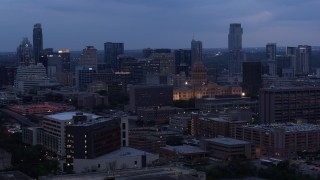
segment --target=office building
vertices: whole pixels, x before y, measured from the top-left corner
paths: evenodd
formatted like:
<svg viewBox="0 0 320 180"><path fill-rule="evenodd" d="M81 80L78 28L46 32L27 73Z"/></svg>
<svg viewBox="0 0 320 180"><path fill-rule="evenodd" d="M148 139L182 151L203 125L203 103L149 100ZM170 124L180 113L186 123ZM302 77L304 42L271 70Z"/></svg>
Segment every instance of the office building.
<svg viewBox="0 0 320 180"><path fill-rule="evenodd" d="M278 77L293 78L295 75L295 56L289 55L277 55L276 58L276 74Z"/></svg>
<svg viewBox="0 0 320 180"><path fill-rule="evenodd" d="M80 89L78 90L85 90L87 89L89 84L93 82L93 74L95 74L97 73L96 69L92 68L81 67L77 67L76 72L75 78L76 80L76 87Z"/></svg>
<svg viewBox="0 0 320 180"><path fill-rule="evenodd" d="M130 98L129 106L129 110L135 112L136 112L138 107L146 107L167 106L171 106L173 103L173 87L168 85L149 86L135 85L136 86L131 86L129 92L129 100Z"/></svg>
<svg viewBox="0 0 320 180"><path fill-rule="evenodd" d="M92 159L120 149L122 147L126 147L128 144L128 120L125 118L107 118L103 117L93 118L82 113L79 113L72 117L74 121L73 124L66 126L65 130L66 132L66 159L67 167L73 166L73 159ZM122 137L124 138L122 143Z"/></svg>
<svg viewBox="0 0 320 180"><path fill-rule="evenodd" d="M256 154L254 145L250 142L226 137L218 137L220 138L203 139L200 143L201 148L204 149L209 152L212 157L223 160L240 160L253 159L257 156L254 155Z"/></svg>
<svg viewBox="0 0 320 180"><path fill-rule="evenodd" d="M228 38L228 50L231 51L241 51L242 49L242 38L243 30L240 23L232 23L231 25L230 23Z"/></svg>
<svg viewBox="0 0 320 180"><path fill-rule="evenodd" d="M316 87L280 87L278 88L274 87L269 88L264 88L260 90L260 123L268 124L273 123L299 122L299 121L317 124L319 123L320 115L320 88Z"/></svg>
<svg viewBox="0 0 320 180"><path fill-rule="evenodd" d="M154 63L159 65L159 70L158 72L156 71L155 73L159 73L165 75L171 74L175 74L175 59L173 54L171 53L152 53L149 58L151 59L150 61L154 62Z"/></svg>
<svg viewBox="0 0 320 180"><path fill-rule="evenodd" d="M183 109L178 108L174 107L163 106L159 107L145 107L137 108L137 115L142 118L140 119L145 122L150 122L153 124L159 125L160 124L168 124L169 122L169 117L176 114L181 113L183 113Z"/></svg>
<svg viewBox="0 0 320 180"><path fill-rule="evenodd" d="M298 74L307 75L310 71L310 66L312 47L307 45L300 45L297 47L296 64L296 74Z"/></svg>
<svg viewBox="0 0 320 180"><path fill-rule="evenodd" d="M34 52L35 63L40 63L40 59L43 49L43 41L42 28L40 23L38 23L34 25L33 32L33 54Z"/></svg>
<svg viewBox="0 0 320 180"><path fill-rule="evenodd" d="M231 118L226 117L206 116L201 116L197 113L193 113L191 116L191 135L197 137L217 137L221 136L226 137L233 137L236 131L236 127L242 125L247 124L250 118L246 120L235 120Z"/></svg>
<svg viewBox="0 0 320 180"><path fill-rule="evenodd" d="M44 84L49 83L49 79L47 77L46 70L44 66L40 63L36 64L38 65L20 66L18 67L16 77L14 83L14 89L19 92L21 93L25 93L34 88L40 85L40 84Z"/></svg>
<svg viewBox="0 0 320 180"><path fill-rule="evenodd" d="M86 46L86 48L84 48L80 57L80 59L78 63L78 67L79 66L83 68L91 68L97 70L98 59L97 54L97 49L93 46Z"/></svg>
<svg viewBox="0 0 320 180"><path fill-rule="evenodd" d="M245 94L249 96L254 95L254 96L259 94L259 90L262 86L262 66L261 62L243 62L243 80L242 87Z"/></svg>
<svg viewBox="0 0 320 180"><path fill-rule="evenodd" d="M245 61L245 55L242 51L242 40L243 28L242 28L240 23L231 23L229 29L228 40L229 60L228 65L229 73L230 75L234 75L241 74L242 72L242 62Z"/></svg>
<svg viewBox="0 0 320 180"><path fill-rule="evenodd" d="M20 65L26 65L35 64L34 56L33 51L32 45L28 39L29 38L24 37L21 42L17 48L17 55L18 61Z"/></svg>
<svg viewBox="0 0 320 180"><path fill-rule="evenodd" d="M297 157L297 152L301 151L312 152L316 152L320 150L320 129L318 125L309 124L277 123L276 124L260 125L246 125L240 126L236 128L236 134L235 138L253 143L256 149L256 153L257 157L267 157L286 158L286 159L290 158Z"/></svg>
<svg viewBox="0 0 320 180"><path fill-rule="evenodd" d="M179 73L184 72L186 76L189 76L190 71L192 66L191 59L191 50L187 50L180 49L176 50L175 51L175 69L176 67L175 73L177 74L181 74Z"/></svg>
<svg viewBox="0 0 320 180"><path fill-rule="evenodd" d="M277 50L276 43L268 43L266 46L266 57L268 69L268 74L272 76L275 76L276 74L276 56Z"/></svg>
<svg viewBox="0 0 320 180"><path fill-rule="evenodd" d="M124 54L124 43L119 43L108 42L104 43L105 63L108 65L113 69L116 71L118 71L118 64L117 59L118 55L123 54Z"/></svg>
<svg viewBox="0 0 320 180"><path fill-rule="evenodd" d="M193 65L199 57L199 60L202 61L202 43L201 41L197 41L193 39L192 38L191 45L191 64Z"/></svg>

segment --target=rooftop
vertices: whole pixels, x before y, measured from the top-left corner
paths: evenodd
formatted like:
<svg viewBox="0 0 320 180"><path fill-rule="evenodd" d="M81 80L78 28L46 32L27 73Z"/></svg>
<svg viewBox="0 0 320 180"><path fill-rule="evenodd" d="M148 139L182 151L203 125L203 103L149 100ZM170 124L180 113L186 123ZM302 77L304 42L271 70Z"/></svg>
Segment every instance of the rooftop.
<svg viewBox="0 0 320 180"><path fill-rule="evenodd" d="M243 127L255 129L259 129L264 131L268 131L270 132L275 130L276 129L284 129L286 133L287 132L295 132L312 131L320 131L320 127L319 125L304 123L300 124L290 123L278 123L280 124L273 123L275 124L270 124L266 125L262 124L263 125L245 125L241 127Z"/></svg>
<svg viewBox="0 0 320 180"><path fill-rule="evenodd" d="M240 140L239 140L231 138L226 137L222 137L220 138L216 138L206 139L206 141L209 141L222 144L227 145L237 145L247 144L251 143L246 141Z"/></svg>
<svg viewBox="0 0 320 180"><path fill-rule="evenodd" d="M107 154L100 156L94 159L98 160L111 158L120 157L124 157L139 156L147 154L151 154L151 153L144 151L136 149L129 147L123 147L120 149Z"/></svg>
<svg viewBox="0 0 320 180"><path fill-rule="evenodd" d="M52 119L63 121L71 120L74 117L72 116L78 115L76 114L80 112L72 111L74 112L66 112L54 114L46 116L47 118ZM87 113L83 113L83 115L87 116L91 116L93 120L94 119L95 119L100 117L102 117L94 114Z"/></svg>
<svg viewBox="0 0 320 180"><path fill-rule="evenodd" d="M203 150L198 147L188 145L176 146L171 146L167 145L167 146L161 148L164 149L177 152L177 153L186 154L200 153L204 153L208 151Z"/></svg>

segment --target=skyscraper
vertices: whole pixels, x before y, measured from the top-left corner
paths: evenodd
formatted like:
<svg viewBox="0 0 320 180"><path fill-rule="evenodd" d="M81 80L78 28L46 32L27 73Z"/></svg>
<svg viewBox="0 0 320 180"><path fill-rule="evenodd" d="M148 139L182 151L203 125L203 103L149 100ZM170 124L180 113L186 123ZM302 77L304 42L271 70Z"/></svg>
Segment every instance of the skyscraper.
<svg viewBox="0 0 320 180"><path fill-rule="evenodd" d="M228 44L229 56L230 54L229 60L228 67L230 75L234 75L241 74L242 72L242 62L245 61L245 56L243 52L242 51L242 38L243 30L240 23L232 23L231 25L230 23L228 38Z"/></svg>
<svg viewBox="0 0 320 180"><path fill-rule="evenodd" d="M33 50L35 61L36 63L40 62L40 58L43 48L43 38L41 25L42 24L38 23L34 25L33 32Z"/></svg>
<svg viewBox="0 0 320 180"><path fill-rule="evenodd" d="M234 23L230 24L228 39L228 47L229 51L241 51L242 49L242 38L243 30L240 23Z"/></svg>
<svg viewBox="0 0 320 180"><path fill-rule="evenodd" d="M266 58L269 70L269 75L275 76L276 74L276 54L277 52L276 43L268 43L266 46Z"/></svg>
<svg viewBox="0 0 320 180"><path fill-rule="evenodd" d="M196 61L198 57L201 62L202 60L202 43L201 41L197 41L193 39L192 38L191 45L191 63L194 64L192 63L196 62Z"/></svg>
<svg viewBox="0 0 320 180"><path fill-rule="evenodd" d="M34 59L32 46L28 38L24 37L21 42L17 48L17 57L20 65L24 65L35 64Z"/></svg>
<svg viewBox="0 0 320 180"><path fill-rule="evenodd" d="M105 63L107 63L105 64L112 66L110 67L117 71L118 69L117 56L121 54L124 54L124 43L117 43L108 42L104 43Z"/></svg>
<svg viewBox="0 0 320 180"><path fill-rule="evenodd" d="M98 59L97 54L97 49L93 46L85 46L87 47L83 49L83 53L81 54L78 66L84 67L87 68L92 68L96 70L97 70L97 63Z"/></svg>
<svg viewBox="0 0 320 180"><path fill-rule="evenodd" d="M179 49L180 50L175 50L175 60L176 74L180 74L180 72L186 72L184 73L188 76L191 69L191 50L187 50Z"/></svg>
<svg viewBox="0 0 320 180"><path fill-rule="evenodd" d="M296 66L296 73L299 74L308 74L310 69L309 64L310 63L312 47L307 45L299 45L297 49Z"/></svg>

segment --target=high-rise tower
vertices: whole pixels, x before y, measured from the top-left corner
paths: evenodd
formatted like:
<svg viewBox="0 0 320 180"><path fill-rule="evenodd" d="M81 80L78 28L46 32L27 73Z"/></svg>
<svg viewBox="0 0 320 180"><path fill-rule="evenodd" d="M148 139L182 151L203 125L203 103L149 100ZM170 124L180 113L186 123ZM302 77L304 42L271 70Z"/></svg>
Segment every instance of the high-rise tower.
<svg viewBox="0 0 320 180"><path fill-rule="evenodd" d="M38 23L34 25L33 32L33 50L35 61L36 63L40 62L40 57L43 50L43 38L41 25L42 24Z"/></svg>
<svg viewBox="0 0 320 180"><path fill-rule="evenodd" d="M307 45L299 45L297 49L296 67L296 70L297 74L308 74L310 69L309 65L311 57L312 47Z"/></svg>
<svg viewBox="0 0 320 180"><path fill-rule="evenodd" d="M269 75L275 76L276 74L276 54L277 52L276 43L268 43L266 46L266 58L268 66L269 71Z"/></svg>
<svg viewBox="0 0 320 180"><path fill-rule="evenodd" d="M117 56L121 54L124 54L124 43L117 43L108 42L104 43L105 63L111 66L114 70L118 70Z"/></svg>
<svg viewBox="0 0 320 180"><path fill-rule="evenodd" d="M245 56L243 52L242 51L242 38L243 30L240 23L232 23L231 25L230 23L228 38L228 44L229 56L230 54L229 60L228 67L230 75L234 75L241 74L242 72L242 62L245 61Z"/></svg>
<svg viewBox="0 0 320 180"><path fill-rule="evenodd" d="M234 23L230 24L228 39L228 47L229 51L241 51L242 49L242 38L243 30L240 23Z"/></svg>
<svg viewBox="0 0 320 180"><path fill-rule="evenodd" d="M21 42L17 48L17 57L20 65L26 65L35 64L34 59L33 53L32 51L33 49L31 44L28 38L24 37Z"/></svg>
<svg viewBox="0 0 320 180"><path fill-rule="evenodd" d="M197 41L193 39L192 38L191 45L191 63L194 64L199 57L199 60L202 61L202 43L201 41Z"/></svg>

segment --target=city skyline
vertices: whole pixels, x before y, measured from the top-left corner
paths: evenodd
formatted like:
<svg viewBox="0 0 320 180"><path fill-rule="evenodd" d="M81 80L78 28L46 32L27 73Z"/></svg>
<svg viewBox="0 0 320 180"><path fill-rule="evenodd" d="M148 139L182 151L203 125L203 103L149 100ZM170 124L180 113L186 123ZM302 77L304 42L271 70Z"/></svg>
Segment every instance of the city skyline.
<svg viewBox="0 0 320 180"><path fill-rule="evenodd" d="M41 23L43 31L43 47L46 48L80 50L87 45L94 45L98 50L102 50L104 42L123 42L126 49L140 49L148 47L155 48L190 48L190 42L192 38L202 41L204 48L226 48L228 43L228 29L230 23L240 23L243 28L243 47L261 47L270 42L275 42L280 46L296 46L300 44L317 45L317 34L320 29L317 7L319 7L320 2L315 0L299 1L293 0L280 2L275 0L264 2L254 0L234 1L213 1L209 0L193 1L189 0L161 1L153 1L139 0L135 1L125 0L116 1L112 0L105 1L93 0L88 3L83 0L74 0L64 1L60 0L43 2L38 0L32 1L21 0L13 2L9 0L4 0L0 8L1 15L8 18L0 19L2 31L1 35L0 52L14 52L24 36L32 40L32 28L34 24Z"/></svg>

